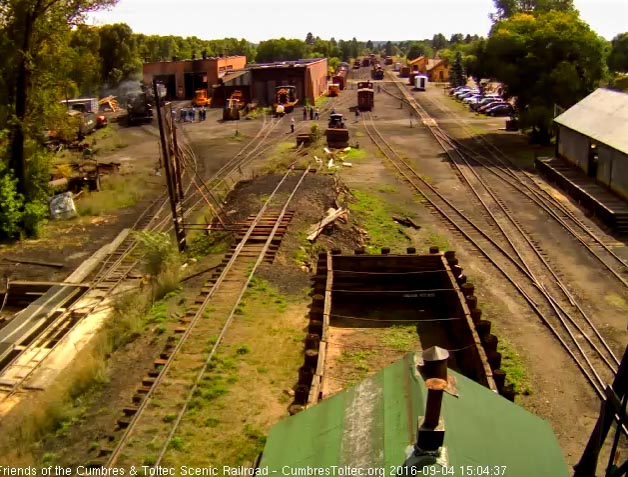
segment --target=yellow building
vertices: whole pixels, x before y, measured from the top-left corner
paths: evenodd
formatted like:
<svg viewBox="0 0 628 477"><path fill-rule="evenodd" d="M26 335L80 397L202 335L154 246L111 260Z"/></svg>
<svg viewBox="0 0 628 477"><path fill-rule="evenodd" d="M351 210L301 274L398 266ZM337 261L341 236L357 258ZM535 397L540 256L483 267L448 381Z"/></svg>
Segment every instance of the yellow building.
<svg viewBox="0 0 628 477"><path fill-rule="evenodd" d="M445 59L437 58L434 59L421 56L407 63L411 70L411 72L419 72L424 75L428 76L430 82L448 82L450 74L450 67L448 63Z"/></svg>

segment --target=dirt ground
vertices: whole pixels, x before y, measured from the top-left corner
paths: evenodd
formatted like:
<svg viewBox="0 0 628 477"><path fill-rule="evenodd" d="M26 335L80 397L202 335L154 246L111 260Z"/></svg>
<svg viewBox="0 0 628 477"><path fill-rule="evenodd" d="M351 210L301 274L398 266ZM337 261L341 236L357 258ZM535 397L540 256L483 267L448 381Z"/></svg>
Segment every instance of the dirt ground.
<svg viewBox="0 0 628 477"><path fill-rule="evenodd" d="M413 210L417 215L420 224L430 226L449 243L449 248L456 250L466 274L477 286L479 303L486 317L491 320L497 336L508 340L523 359L532 393L517 398L517 403L551 422L569 465L573 465L579 458L599 412L599 400L573 362L549 332L510 286L488 266L485 260L423 208L414 206ZM518 210L525 229L533 234L574 295L583 305L617 356L621 356L626 341L625 316L626 292L578 245L566 236L564 231L535 210L522 208L521 198L511 191L503 190L498 195L514 210ZM376 93L375 121L387 139L406 155L424 178L465 211L469 210L469 197L441 148L431 136L427 128L410 123L410 112L396 99ZM399 201L399 194L406 194L405 206L409 206L412 194L392 172L389 166L376 159L378 152L366 145L371 154L359 170L364 172L357 175L355 169L341 177L352 188L368 189L375 181L397 187L396 194L386 194L390 201ZM504 119L470 117L468 122L475 132L488 132L491 140L529 166L535 152L522 135L499 130L504 126ZM443 127L460 138L460 126L451 117L452 112L463 113L462 108L436 88L428 88L427 93L414 93L416 98ZM578 212L579 216L610 243L617 239L607 235Z"/></svg>
<svg viewBox="0 0 628 477"><path fill-rule="evenodd" d="M352 159L353 166L337 171L343 185L381 201L387 207L384 213L403 212L422 226L419 231L403 230L402 234L371 236L372 243L391 246L394 254L413 244L422 253L431 245L456 251L465 273L476 286L479 303L486 318L492 321L495 335L508 341L523 360L531 393L517 398L519 404L548 421L554 429L569 466L578 460L599 412L599 400L572 361L516 292L470 247L423 207L409 186L401 180L369 140L359 122L349 121L350 140L358 142L364 155ZM119 130L121 139L127 145L111 152L112 159L142 160L153 185L145 200L131 207L98 217L85 217L48 226L42 239L0 247L0 256L40 258L65 263L62 270L0 261L2 272L16 279L60 280L92 252L115 237L122 228L128 227L150 198L161 190L158 179L148 171L159 155L154 128L146 127ZM335 246L348 251L365 242L353 228L361 213L352 213L349 224L337 222L330 232L319 237L314 247L306 242L304 231L323 217L337 195L338 183L324 170L310 175L291 206L296 212L273 265L263 265L258 275L296 303L294 312L309 301L310 270L318 251ZM521 222L534 235L562 273L564 279L619 356L626 342L625 313L628 309L628 294L608 277L593 260L556 225L521 201L515 192L499 191L505 202L521 209ZM114 354L108 365L109 382L96 390L69 431L45 440L37 453L40 461L46 453L54 454L58 463L82 463L93 456L92 444L111 432L122 407L130 403L130 397L161 349L148 334ZM469 208L469 197L439 144L399 101L381 92L375 94L374 118L379 129L434 187L446 193L461 208ZM262 118L223 124L220 120L220 111L210 111L207 122L182 125L183 135L197 154L201 174L207 178L231 158L261 128ZM451 116L452 112L463 115L474 132L489 132L489 139L529 168L534 152L520 134L501 132L504 120L475 118L433 86L422 96L416 92L417 99L443 127L460 138L467 132ZM276 176L263 176L239 184L223 206L231 220L241 220L257 209L276 184ZM353 377L373 373L395 359L396 354L380 353L364 365L362 356L340 359L344 351L336 349L337 372L343 376L350 368L365 371ZM372 336L347 334L346 330L338 330L335 339L342 343L356 342L366 347L377 345ZM243 171L243 178L257 177L264 162L271 161L276 151L271 150ZM338 103L338 111L351 118L354 91L347 90ZM271 402L273 420L287 414L285 399ZM191 297L204 281L203 277L187 282L182 296ZM271 135L274 141L292 142L285 125ZM305 332L305 324L295 318L288 321L293 335ZM611 243L618 239L610 236L578 212L589 225ZM218 260L218 253L195 264L188 273L206 266L206 260ZM254 422L267 430L272 420L258 420ZM349 383L339 380L333 392ZM295 360L293 377L296 384L298 364ZM283 375L281 384L289 383ZM297 347L302 344L293 336Z"/></svg>

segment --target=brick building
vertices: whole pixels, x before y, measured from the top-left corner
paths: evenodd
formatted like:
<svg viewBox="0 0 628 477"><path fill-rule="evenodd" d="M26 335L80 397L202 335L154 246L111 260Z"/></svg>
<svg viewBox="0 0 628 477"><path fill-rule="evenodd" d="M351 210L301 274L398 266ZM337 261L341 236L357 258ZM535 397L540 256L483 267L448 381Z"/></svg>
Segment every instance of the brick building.
<svg viewBox="0 0 628 477"><path fill-rule="evenodd" d="M192 99L196 90L201 89L208 89L211 96L211 86L216 84L228 72L244 68L246 64L246 56L227 56L225 57L207 57L189 60L176 60L165 62L150 62L143 65L143 81L151 84L154 78L165 84L167 91L167 98L181 100Z"/></svg>
<svg viewBox="0 0 628 477"><path fill-rule="evenodd" d="M213 95L212 106L219 106L224 105L225 98L229 97L234 90L241 90L246 101L255 100L261 106L273 104L275 97L275 90L276 86L291 85L296 87L296 95L299 100L299 104L304 104L306 99L311 105L326 91L328 70L327 58L317 58L261 64L251 64L244 70L228 72L225 76L219 79L217 84L213 85Z"/></svg>

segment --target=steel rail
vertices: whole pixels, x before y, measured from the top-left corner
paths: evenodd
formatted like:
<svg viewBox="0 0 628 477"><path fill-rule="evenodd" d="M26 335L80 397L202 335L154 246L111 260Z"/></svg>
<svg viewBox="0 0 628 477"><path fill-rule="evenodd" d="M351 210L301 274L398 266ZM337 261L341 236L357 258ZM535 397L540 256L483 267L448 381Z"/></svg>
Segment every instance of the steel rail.
<svg viewBox="0 0 628 477"><path fill-rule="evenodd" d="M173 363L175 358L191 334L215 293L220 287L229 272L237 261L241 252L245 246L248 239L253 233L255 228L262 218L271 201L292 171L288 170L284 175L276 187L267 199L252 222L213 286L200 305L191 320L156 379L135 413L113 451L104 467L110 468L115 465L121 452L156 390L167 374Z"/></svg>
<svg viewBox="0 0 628 477"><path fill-rule="evenodd" d="M236 309L247 290L247 288L257 269L264 259L266 254L285 215L291 201L307 175L310 171L309 165L303 173L298 182L287 199L277 218L275 223L256 261L248 275L240 293L229 314L204 364L199 370L192 386L184 403L175 420L172 428L167 438L162 447L153 467L158 467L164 457L170 443L181 422L193 396L227 331L235 315Z"/></svg>
<svg viewBox="0 0 628 477"><path fill-rule="evenodd" d="M543 322L552 332L563 346L590 383L599 396L603 397L603 392L568 345L562 337L559 331L551 324L537 304L515 279L472 237L446 212L427 194L425 188L420 187L413 179L411 175L418 179L441 201L467 222L474 230L478 232L499 251L521 272L526 276L526 270L506 253L501 246L497 243L452 204L441 194L428 183L405 161L400 157L375 128L380 140L375 139L375 134L367 129L367 133L380 150L391 163L416 190L421 193L434 209L480 251L489 262L493 264L524 298ZM381 144L385 145L398 159L394 161L390 154L385 151ZM402 163L406 171L398 164ZM363 119L367 115L363 114Z"/></svg>

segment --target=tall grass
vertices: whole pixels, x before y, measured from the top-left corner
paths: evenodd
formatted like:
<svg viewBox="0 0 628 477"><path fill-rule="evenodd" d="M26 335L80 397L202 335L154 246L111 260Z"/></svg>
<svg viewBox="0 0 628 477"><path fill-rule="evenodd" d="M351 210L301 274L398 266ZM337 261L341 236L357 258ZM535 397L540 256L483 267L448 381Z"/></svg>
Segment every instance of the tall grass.
<svg viewBox="0 0 628 477"><path fill-rule="evenodd" d="M153 292L153 300L158 300L165 296L166 294L179 288L181 275L180 271L181 267L180 258L176 245L170 236L166 233L148 232L135 232L135 236L138 242L139 255L142 261L145 271L149 274L151 287Z"/></svg>
<svg viewBox="0 0 628 477"><path fill-rule="evenodd" d="M100 192L87 192L78 200L76 205L79 214L85 216L98 216L110 211L121 209L135 205L146 193L146 186L143 182L140 177L135 177L115 175L103 180Z"/></svg>

